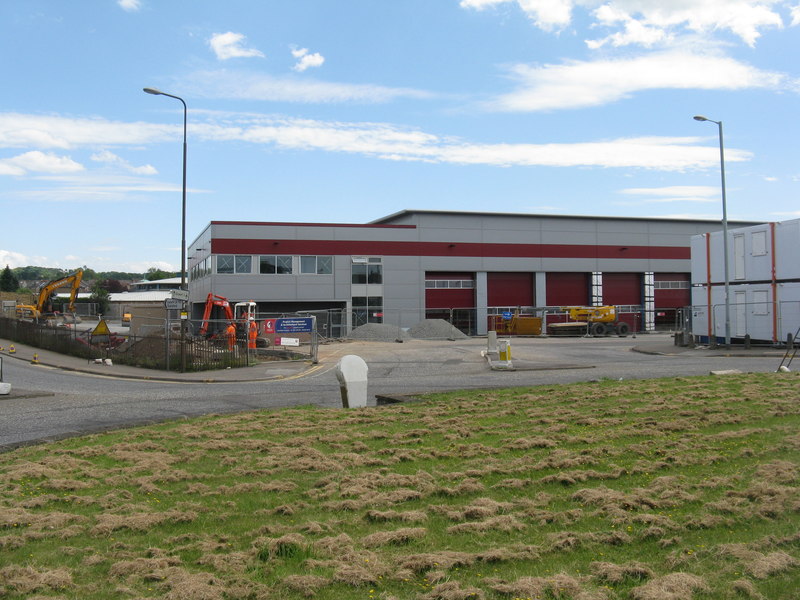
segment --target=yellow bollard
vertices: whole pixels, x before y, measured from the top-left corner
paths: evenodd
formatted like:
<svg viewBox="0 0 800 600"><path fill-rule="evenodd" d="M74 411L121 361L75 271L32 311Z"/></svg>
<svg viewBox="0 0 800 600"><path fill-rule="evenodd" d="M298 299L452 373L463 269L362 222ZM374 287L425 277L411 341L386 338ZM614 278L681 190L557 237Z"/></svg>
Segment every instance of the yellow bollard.
<svg viewBox="0 0 800 600"><path fill-rule="evenodd" d="M34 353L31 362L31 364L37 365L40 364L39 361L38 354L36 353Z"/></svg>
<svg viewBox="0 0 800 600"><path fill-rule="evenodd" d="M499 360L507 362L511 360L511 347L510 340L500 340L499 343Z"/></svg>
<svg viewBox="0 0 800 600"><path fill-rule="evenodd" d="M15 354L16 352L16 350L13 344L11 344L9 348L8 354Z"/></svg>

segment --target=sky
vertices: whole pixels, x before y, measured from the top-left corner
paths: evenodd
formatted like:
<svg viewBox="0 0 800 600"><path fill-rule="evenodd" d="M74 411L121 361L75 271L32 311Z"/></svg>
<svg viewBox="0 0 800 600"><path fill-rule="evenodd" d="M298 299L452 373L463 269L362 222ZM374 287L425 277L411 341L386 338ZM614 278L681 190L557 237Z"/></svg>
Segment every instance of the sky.
<svg viewBox="0 0 800 600"><path fill-rule="evenodd" d="M800 217L800 117L800 0L190 0L1 0L0 13L0 267L42 266L139 272L180 268L183 106L178 99L143 93L145 86L182 98L188 107L186 239L190 243L211 220L335 223L365 223L405 209L706 219L722 219L720 123L723 135L728 220L779 221Z"/></svg>

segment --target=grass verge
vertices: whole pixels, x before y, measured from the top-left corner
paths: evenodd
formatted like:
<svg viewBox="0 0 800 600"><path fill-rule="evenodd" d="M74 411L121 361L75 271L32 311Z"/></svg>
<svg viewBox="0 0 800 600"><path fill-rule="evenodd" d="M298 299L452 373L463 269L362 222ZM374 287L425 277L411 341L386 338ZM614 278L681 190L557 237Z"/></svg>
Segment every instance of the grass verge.
<svg viewBox="0 0 800 600"><path fill-rule="evenodd" d="M715 598L794 599L800 586L800 423L799 378L793 374L745 375L599 383L432 395L417 403L351 411L305 408L186 420L18 449L0 456L0 598L154 598L204 600L279 598L423 600L601 599L672 600Z"/></svg>

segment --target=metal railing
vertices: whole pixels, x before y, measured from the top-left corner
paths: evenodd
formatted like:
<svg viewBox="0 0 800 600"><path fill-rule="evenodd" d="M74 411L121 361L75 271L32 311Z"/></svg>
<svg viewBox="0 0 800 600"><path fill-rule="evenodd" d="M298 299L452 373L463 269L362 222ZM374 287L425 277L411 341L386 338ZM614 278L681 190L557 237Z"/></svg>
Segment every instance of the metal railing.
<svg viewBox="0 0 800 600"><path fill-rule="evenodd" d="M731 342L736 344L747 343L782 345L791 342L800 325L800 301L780 301L776 303L769 301L758 302L734 302L729 304ZM681 331L685 341L705 343L715 345L725 342L725 303L710 305L705 304L693 305L681 309L676 318L676 331Z"/></svg>

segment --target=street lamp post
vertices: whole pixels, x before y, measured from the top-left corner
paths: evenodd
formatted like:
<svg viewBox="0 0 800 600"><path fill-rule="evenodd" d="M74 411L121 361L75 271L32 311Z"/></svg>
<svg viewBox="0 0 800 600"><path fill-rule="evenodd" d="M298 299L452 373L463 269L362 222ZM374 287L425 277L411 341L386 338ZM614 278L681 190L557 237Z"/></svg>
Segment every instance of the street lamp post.
<svg viewBox="0 0 800 600"><path fill-rule="evenodd" d="M728 229L726 199L726 190L724 156L723 127L722 121L717 121L698 115L693 117L696 121L705 121L717 124L719 141L721 173L722 211L723 243L724 277L725 323L725 346L729 348L731 343L730 299L729 280L729 261L728 238Z"/></svg>
<svg viewBox="0 0 800 600"><path fill-rule="evenodd" d="M186 281L186 182L187 160L187 106L185 101L180 97L166 93L154 88L146 87L142 90L149 94L166 96L180 101L183 106L183 158L182 181L182 215L181 238L181 290L187 290ZM186 320L181 314L180 339L181 371L185 373L186 367Z"/></svg>

